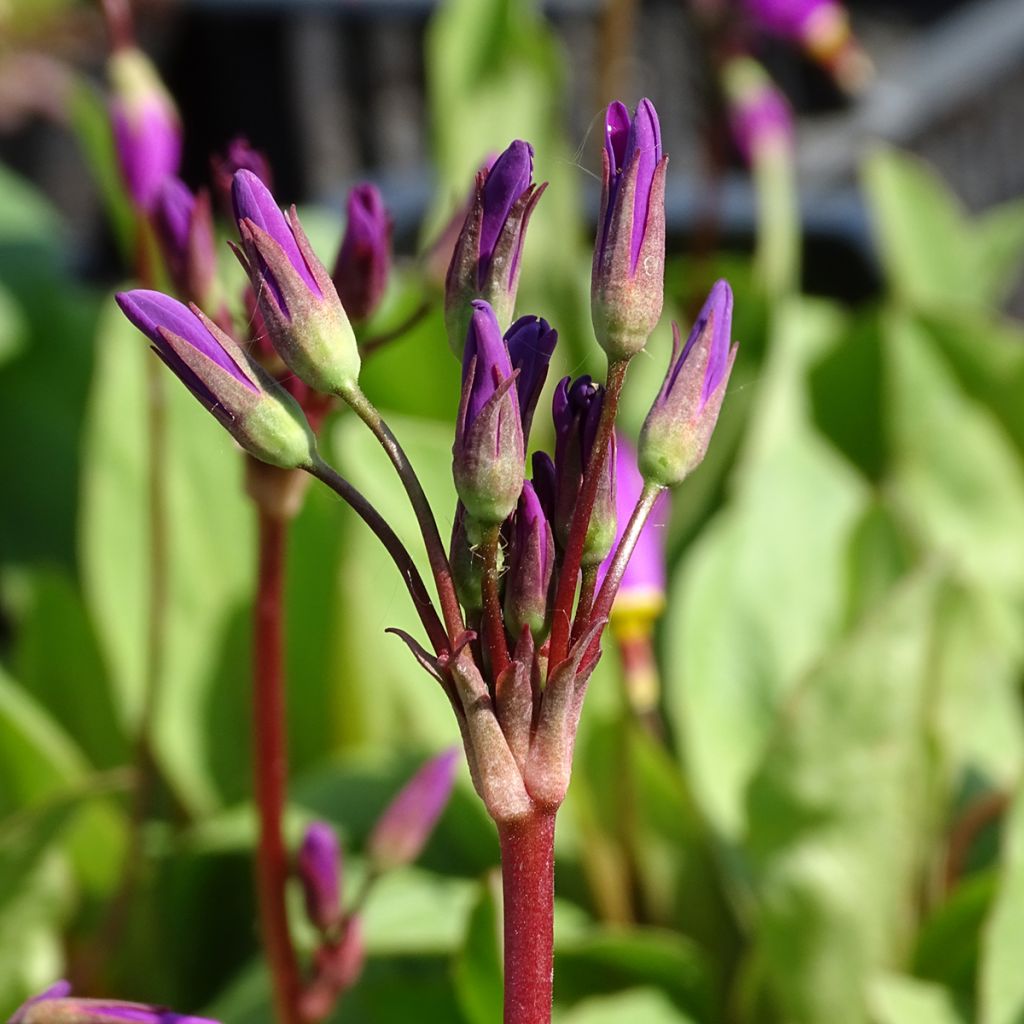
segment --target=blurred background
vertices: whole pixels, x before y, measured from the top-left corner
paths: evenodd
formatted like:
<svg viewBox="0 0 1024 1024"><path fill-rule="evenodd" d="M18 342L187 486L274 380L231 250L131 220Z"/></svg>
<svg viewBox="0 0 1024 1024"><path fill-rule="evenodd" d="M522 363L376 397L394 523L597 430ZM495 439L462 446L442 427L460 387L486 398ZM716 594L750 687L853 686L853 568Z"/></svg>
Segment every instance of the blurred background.
<svg viewBox="0 0 1024 1024"><path fill-rule="evenodd" d="M551 182L530 226L517 311L545 315L562 334L553 374L604 371L588 318L589 257L598 210L602 109L612 99L655 101L669 158L666 313L626 391L622 429L634 438L664 371L671 317L687 326L717 276L733 282L740 357L708 460L676 495L666 536L667 605L640 625L655 671L639 708L629 623L620 620L589 692L569 799L559 818L555 1014L567 1024L1018 1024L1024 1021L1024 802L1016 797L1024 755L1024 173L1024 5L1017 0L849 3L851 33L828 45L767 26L740 0L142 0L134 6L139 46L154 59L183 116L185 182L209 185L211 156L241 134L269 156L279 201L297 204L321 258L334 259L350 185L376 182L395 221L393 274L365 337L387 336L422 308L413 325L367 360L363 384L408 444L445 533L451 526L450 449L459 375L442 327L443 228L467 197L475 168L518 136L535 145L537 179ZM131 216L115 166L107 110L107 37L100 9L85 0L0 0L0 796L0 1017L61 975L88 993L157 1001L238 1024L271 1020L252 899L248 641L255 544L238 451L182 388L169 389L170 635L154 737L160 792L142 823L132 818L133 742L141 713L146 603L145 346L112 306L112 291L131 281ZM422 759L459 739L449 707L385 627L416 625L386 560L330 494L313 487L292 530L288 583L291 836L315 813L345 837L348 889L359 888L362 843L381 808ZM382 878L365 907L367 967L334 1016L339 1022L446 1021L487 1024L500 1018L494 830L464 777L420 863ZM332 416L323 427L324 446L415 549L415 526L377 450L350 417ZM794 131L751 128L728 68L751 57L793 110ZM111 914L127 864L139 872L132 899ZM237 298L242 278L225 249L220 277Z"/></svg>

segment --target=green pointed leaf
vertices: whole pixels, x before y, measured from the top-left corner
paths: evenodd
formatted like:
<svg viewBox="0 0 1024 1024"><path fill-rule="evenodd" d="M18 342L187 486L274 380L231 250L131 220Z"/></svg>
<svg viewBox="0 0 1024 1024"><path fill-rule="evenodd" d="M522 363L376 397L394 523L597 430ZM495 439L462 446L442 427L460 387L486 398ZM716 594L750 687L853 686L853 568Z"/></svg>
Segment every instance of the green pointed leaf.
<svg viewBox="0 0 1024 1024"><path fill-rule="evenodd" d="M501 908L501 881L499 875L493 874L484 881L470 915L464 944L457 954L453 967L455 986L461 1010L469 1024L491 1024L501 1018L503 1007L502 925Z"/></svg>
<svg viewBox="0 0 1024 1024"><path fill-rule="evenodd" d="M875 1024L968 1024L967 1018L959 1012L949 991L942 986L895 974L879 974L870 985L870 1000Z"/></svg>
<svg viewBox="0 0 1024 1024"><path fill-rule="evenodd" d="M664 993L652 988L637 988L622 993L587 1000L566 1013L555 1017L557 1024L620 1024L624 1021L642 1022L646 1024L696 1024L696 1019L681 1012Z"/></svg>

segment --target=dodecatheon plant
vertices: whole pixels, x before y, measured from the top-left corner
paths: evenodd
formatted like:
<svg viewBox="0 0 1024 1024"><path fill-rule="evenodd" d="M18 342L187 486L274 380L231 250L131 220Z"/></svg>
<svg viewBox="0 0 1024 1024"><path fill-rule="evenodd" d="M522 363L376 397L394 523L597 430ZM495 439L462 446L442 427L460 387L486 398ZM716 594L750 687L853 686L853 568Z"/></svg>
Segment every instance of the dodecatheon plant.
<svg viewBox="0 0 1024 1024"><path fill-rule="evenodd" d="M478 547L471 542L467 534L465 506L459 501L457 505L454 519L449 552L452 573L459 603L468 614L477 615L483 607L482 584L484 564Z"/></svg>
<svg viewBox="0 0 1024 1024"><path fill-rule="evenodd" d="M317 821L307 826L296 860L296 872L302 886L307 916L312 924L322 933L334 933L342 922L341 894L342 855L334 829L328 823Z"/></svg>
<svg viewBox="0 0 1024 1024"><path fill-rule="evenodd" d="M532 180L533 148L527 143L516 139L491 165L478 171L475 195L456 244L446 278L445 319L450 344L456 356L462 358L472 300L482 297L491 305L500 324L509 325L514 309L524 239L529 219L547 183L537 186Z"/></svg>
<svg viewBox="0 0 1024 1024"><path fill-rule="evenodd" d="M505 334L505 338L513 370L519 371L516 385L524 439L524 443L528 443L533 416L547 376L549 364L559 335L544 318L528 315L517 319Z"/></svg>
<svg viewBox="0 0 1024 1024"><path fill-rule="evenodd" d="M390 870L410 864L420 855L448 802L453 786L460 749L453 746L427 761L405 785L386 808L375 825L367 842L366 853L376 871Z"/></svg>
<svg viewBox="0 0 1024 1024"><path fill-rule="evenodd" d="M555 548L551 528L535 490L531 482L525 482L515 515L514 535L506 583L505 604L505 624L512 636L519 637L524 627L529 629L536 643L540 643L547 630L549 594L555 559Z"/></svg>
<svg viewBox="0 0 1024 1024"><path fill-rule="evenodd" d="M121 175L130 198L139 210L149 213L164 178L178 173L182 152L182 130L180 118L174 103L149 59L133 45L115 49L108 62L108 74L112 89L110 108L115 148Z"/></svg>
<svg viewBox="0 0 1024 1024"><path fill-rule="evenodd" d="M216 281L216 251L211 207L208 193L204 191L195 196L185 183L176 177L170 176L164 179L156 195L152 212L153 224L164 260L174 287L181 296L203 306L210 300Z"/></svg>
<svg viewBox="0 0 1024 1024"><path fill-rule="evenodd" d="M15 1011L7 1024L218 1024L210 1019L179 1014L164 1007L140 1003L115 1000L71 997L71 984L66 981L59 981L40 994L30 999Z"/></svg>
<svg viewBox="0 0 1024 1024"><path fill-rule="evenodd" d="M666 377L641 430L639 445L639 468L646 482L663 486L676 486L703 461L718 417L737 349L731 342L733 295L728 283L720 279L713 287L686 342L682 345L678 326L673 322L673 346Z"/></svg>
<svg viewBox="0 0 1024 1024"><path fill-rule="evenodd" d="M493 310L486 301L474 300L463 358L462 393L453 449L453 474L459 497L473 521L484 525L499 525L512 514L522 490L524 478L524 440L514 374L508 350Z"/></svg>
<svg viewBox="0 0 1024 1024"><path fill-rule="evenodd" d="M662 152L659 120L653 104L646 98L639 103L632 118L622 102L613 102L606 111L601 209L592 267L591 298L592 318L597 339L612 361L627 359L643 348L662 313L665 252L665 222L664 193L668 159Z"/></svg>
<svg viewBox="0 0 1024 1024"><path fill-rule="evenodd" d="M726 63L722 73L725 93L728 102L730 127L737 147L747 163L752 165L770 153L789 154L793 147L793 112L786 98L759 64L750 58L734 58Z"/></svg>
<svg viewBox="0 0 1024 1024"><path fill-rule="evenodd" d="M282 468L308 468L315 460L315 441L298 405L220 328L195 306L190 307L156 291L135 290L117 294L117 302L129 320L150 339L154 351L248 453L260 460Z"/></svg>
<svg viewBox="0 0 1024 1024"><path fill-rule="evenodd" d="M268 159L263 152L253 147L247 138L239 136L231 140L222 152L213 154L210 159L211 176L214 190L221 209L230 220L234 220L234 209L232 195L234 175L241 170L247 170L254 174L272 191L274 186L273 172Z"/></svg>
<svg viewBox="0 0 1024 1024"><path fill-rule="evenodd" d="M362 323L376 310L386 290L391 262L391 240L393 223L379 190L372 183L353 186L349 193L346 205L348 219L332 276L340 299L349 319L355 323Z"/></svg>
<svg viewBox="0 0 1024 1024"><path fill-rule="evenodd" d="M292 206L286 219L266 185L252 172L243 169L234 176L233 204L245 255L235 249L250 278L262 319L272 343L287 366L311 387L327 394L345 394L357 386L360 358L355 336L329 274L316 256Z"/></svg>
<svg viewBox="0 0 1024 1024"><path fill-rule="evenodd" d="M568 377L561 379L555 390L552 407L556 435L554 466L555 487L553 523L556 537L563 549L566 545L585 470L592 456L606 390L585 375L573 380ZM613 434L609 440L609 455L604 461L592 512L585 536L581 566L596 566L607 556L615 535L615 483L614 438Z"/></svg>

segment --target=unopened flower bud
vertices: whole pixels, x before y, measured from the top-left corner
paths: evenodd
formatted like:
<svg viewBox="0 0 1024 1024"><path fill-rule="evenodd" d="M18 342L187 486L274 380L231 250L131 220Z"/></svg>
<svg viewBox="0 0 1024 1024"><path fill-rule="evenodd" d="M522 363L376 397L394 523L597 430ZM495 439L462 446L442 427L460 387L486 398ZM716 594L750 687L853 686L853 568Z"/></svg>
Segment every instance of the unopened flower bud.
<svg viewBox="0 0 1024 1024"><path fill-rule="evenodd" d="M166 177L157 193L152 213L154 226L167 269L174 287L182 297L201 305L209 301L216 279L216 255L212 213L208 194L204 191L196 195L177 177Z"/></svg>
<svg viewBox="0 0 1024 1024"><path fill-rule="evenodd" d="M535 639L539 641L547 629L548 598L555 557L554 541L550 526L533 486L526 481L516 512L504 607L506 625L512 636L519 636L524 625L528 626Z"/></svg>
<svg viewBox="0 0 1024 1024"><path fill-rule="evenodd" d="M463 360L462 393L453 454L453 473L458 494L469 515L480 524L500 524L512 513L521 494L524 477L524 441L514 376L507 348L493 311L485 301L473 301L473 313L469 326Z"/></svg>
<svg viewBox="0 0 1024 1024"><path fill-rule="evenodd" d="M409 864L420 855L449 799L453 784L459 749L453 746L426 762L391 802L376 823L367 842L367 853L376 870L389 870Z"/></svg>
<svg viewBox="0 0 1024 1024"><path fill-rule="evenodd" d="M339 926L342 918L340 891L342 868L342 857L336 834L331 826L324 822L313 822L307 827L296 861L296 870L302 886L307 915L311 923L322 932L331 932Z"/></svg>
<svg viewBox="0 0 1024 1024"><path fill-rule="evenodd" d="M129 320L151 340L155 352L248 453L261 460L283 468L302 468L311 464L316 444L299 407L233 340L195 306L190 308L158 291L136 290L117 294L117 302Z"/></svg>
<svg viewBox="0 0 1024 1024"><path fill-rule="evenodd" d="M378 188L370 183L352 187L347 200L347 223L332 276L341 302L350 320L357 323L365 321L377 308L387 288L391 260L392 221Z"/></svg>
<svg viewBox="0 0 1024 1024"><path fill-rule="evenodd" d="M243 261L253 286L264 325L278 353L291 370L314 389L329 394L344 394L357 383L360 361L356 339L330 276L314 253L292 207L286 220L267 187L251 171L241 170L235 176L233 188L234 207L245 255Z"/></svg>
<svg viewBox="0 0 1024 1024"><path fill-rule="evenodd" d="M793 145L793 115L789 103L760 65L750 58L738 58L728 62L723 73L725 91L729 104L729 118L733 136L737 146L747 163L752 164L764 154L776 151L789 152Z"/></svg>
<svg viewBox="0 0 1024 1024"><path fill-rule="evenodd" d="M558 337L557 331L551 328L545 319L534 316L524 316L515 321L506 333L505 338L513 370L519 370L516 386L525 445L528 441L534 412L546 379L550 362Z"/></svg>
<svg viewBox="0 0 1024 1024"><path fill-rule="evenodd" d="M556 436L555 453L555 511L553 523L556 537L562 549L566 546L577 500L586 468L593 452L605 394L605 389L584 375L572 381L568 376L558 383L553 400L553 416ZM584 543L582 566L598 565L607 555L614 539L616 525L615 514L614 436L609 441L609 450L604 465Z"/></svg>
<svg viewBox="0 0 1024 1024"><path fill-rule="evenodd" d="M665 252L665 220L664 197L667 158L662 153L660 127L654 105L645 98L637 107L633 119L622 102L611 103L606 113L601 210L593 259L591 293L592 316L596 337L611 360L627 359L643 348L662 313Z"/></svg>
<svg viewBox="0 0 1024 1024"><path fill-rule="evenodd" d="M210 160L213 186L220 209L229 220L234 220L234 208L232 196L234 175L241 170L247 170L255 174L269 190L273 191L274 185L272 170L268 159L262 151L255 149L245 137L240 136L231 140L222 153L215 153Z"/></svg>
<svg viewBox="0 0 1024 1024"><path fill-rule="evenodd" d="M181 122L175 105L150 60L138 48L127 46L116 50L109 59L108 70L112 91L110 106L115 148L122 177L129 195L139 209L149 213L165 176L178 174L182 150Z"/></svg>
<svg viewBox="0 0 1024 1024"><path fill-rule="evenodd" d="M513 314L519 275L521 254L528 221L545 186L536 186L532 180L532 146L517 139L488 167L478 172L475 197L467 215L454 250L446 279L445 317L450 346L461 359L473 299L483 298L491 305L500 324L509 325Z"/></svg>
<svg viewBox="0 0 1024 1024"><path fill-rule="evenodd" d="M673 347L665 380L642 428L639 444L639 468L645 480L664 486L676 486L703 461L716 424L738 346L731 345L732 291L726 281L720 280L714 286L684 346L677 325L673 323Z"/></svg>
<svg viewBox="0 0 1024 1024"><path fill-rule="evenodd" d="M107 999L93 999L72 997L70 983L61 981L24 1003L9 1020L7 1024L218 1024L205 1018L182 1015L161 1006Z"/></svg>

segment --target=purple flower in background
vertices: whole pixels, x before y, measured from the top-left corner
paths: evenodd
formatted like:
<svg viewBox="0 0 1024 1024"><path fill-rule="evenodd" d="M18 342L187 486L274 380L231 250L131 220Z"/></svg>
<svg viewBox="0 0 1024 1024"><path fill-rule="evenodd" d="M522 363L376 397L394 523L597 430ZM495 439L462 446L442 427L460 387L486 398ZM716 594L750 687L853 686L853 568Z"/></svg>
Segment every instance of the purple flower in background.
<svg viewBox="0 0 1024 1024"><path fill-rule="evenodd" d="M225 215L233 219L234 215L234 208L232 196L234 175L241 170L250 171L272 191L274 186L272 170L266 156L262 151L255 149L245 137L239 136L230 141L223 152L213 155L210 162L213 185L219 203Z"/></svg>
<svg viewBox="0 0 1024 1024"><path fill-rule="evenodd" d="M152 213L154 227L168 271L175 288L180 295L199 304L204 304L215 284L216 262L214 231L209 198L205 191L195 196L183 181L173 176L165 178L156 195Z"/></svg>
<svg viewBox="0 0 1024 1024"><path fill-rule="evenodd" d="M240 170L233 178L233 204L244 251L242 260L256 296L259 312L275 349L291 371L311 387L326 394L345 394L357 385L360 363L357 342L332 280L314 252L292 206L286 219L266 185L250 170Z"/></svg>
<svg viewBox="0 0 1024 1024"><path fill-rule="evenodd" d="M472 302L472 313L463 356L462 395L453 450L453 473L458 494L470 517L482 524L502 523L514 510L523 486L525 449L521 418L509 353L493 310L484 300Z"/></svg>
<svg viewBox="0 0 1024 1024"><path fill-rule="evenodd" d="M730 125L737 147L749 165L762 154L774 150L790 152L793 146L793 113L788 101L759 64L749 58L737 58L728 63L723 72L726 96L728 100Z"/></svg>
<svg viewBox="0 0 1024 1024"><path fill-rule="evenodd" d="M660 613L665 604L666 580L665 530L669 511L668 491L663 491L656 501L652 511L637 541L618 588L612 610L613 617L640 615L652 619ZM616 506L617 528L613 552L617 547L643 490L644 481L638 466L636 449L623 437L618 434L616 448ZM612 559L611 553L601 567L598 579L599 589Z"/></svg>
<svg viewBox="0 0 1024 1024"><path fill-rule="evenodd" d="M332 276L343 306L350 319L358 323L367 319L377 308L386 290L391 262L392 221L377 187L371 184L362 184L351 188L347 201L347 224Z"/></svg>
<svg viewBox="0 0 1024 1024"><path fill-rule="evenodd" d="M601 212L593 258L591 291L592 317L598 340L611 359L626 359L641 349L660 318L662 308L665 247L664 189L667 159L662 152L659 122L653 104L646 98L639 103L632 119L623 103L613 102L606 111Z"/></svg>
<svg viewBox="0 0 1024 1024"><path fill-rule="evenodd" d="M178 173L182 151L182 132L180 119L173 101L148 58L133 46L115 50L109 61L108 68L112 90L110 109L115 148L122 177L129 195L139 209L149 213L164 178Z"/></svg>
<svg viewBox="0 0 1024 1024"><path fill-rule="evenodd" d="M9 1020L8 1024L218 1024L205 1018L183 1015L163 1007L139 1003L114 1000L71 997L71 985L66 981L60 981L21 1006Z"/></svg>
<svg viewBox="0 0 1024 1024"><path fill-rule="evenodd" d="M516 386L522 422L524 442L528 440L534 412L546 379L549 365L558 337L557 331L551 328L545 319L534 316L525 316L518 319L505 334L505 338L513 370L519 370Z"/></svg>
<svg viewBox="0 0 1024 1024"><path fill-rule="evenodd" d="M731 344L732 292L727 282L720 280L714 286L684 346L677 325L673 323L673 347L665 380L642 428L639 446L639 466L645 480L664 486L673 486L681 482L703 459L716 423L736 353L736 346Z"/></svg>
<svg viewBox="0 0 1024 1024"><path fill-rule="evenodd" d="M507 627L512 636L518 637L524 627L528 627L537 642L544 633L547 625L548 597L555 559L553 534L540 500L530 482L525 482L515 515L514 532L506 584L505 619Z"/></svg>
<svg viewBox="0 0 1024 1024"><path fill-rule="evenodd" d="M158 291L136 290L117 294L116 300L128 319L149 338L157 355L167 364L197 398L250 454L261 460L287 469L309 465L315 449L313 438L298 406L275 382L247 358L238 345L196 307L190 308Z"/></svg>
<svg viewBox="0 0 1024 1024"><path fill-rule="evenodd" d="M767 33L796 41L803 41L812 25L814 19L841 7L832 0L742 0L747 12L757 28Z"/></svg>
<svg viewBox="0 0 1024 1024"><path fill-rule="evenodd" d="M367 855L378 870L392 869L409 864L419 856L443 811L451 794L459 751L457 747L452 747L426 762L391 802L376 823L367 842Z"/></svg>
<svg viewBox="0 0 1024 1024"><path fill-rule="evenodd" d="M312 822L307 828L296 861L296 871L302 885L307 915L310 921L321 931L326 932L334 930L340 925L342 918L340 891L342 868L341 852L334 829L327 822Z"/></svg>
<svg viewBox="0 0 1024 1024"><path fill-rule="evenodd" d="M524 237L530 216L546 185L536 186L532 180L533 149L528 143L517 139L488 167L478 173L475 197L464 222L449 266L446 281L445 315L451 348L461 358L472 299L482 298L489 302L502 325L511 320L515 302Z"/></svg>

